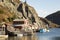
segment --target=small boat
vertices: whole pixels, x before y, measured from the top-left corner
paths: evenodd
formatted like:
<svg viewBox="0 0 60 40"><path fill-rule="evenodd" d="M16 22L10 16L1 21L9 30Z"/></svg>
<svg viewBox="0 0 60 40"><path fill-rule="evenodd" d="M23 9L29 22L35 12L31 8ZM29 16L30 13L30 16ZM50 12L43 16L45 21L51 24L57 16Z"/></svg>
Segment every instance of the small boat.
<svg viewBox="0 0 60 40"><path fill-rule="evenodd" d="M45 28L46 29L40 29L35 32L45 33L43 32L49 32L49 30Z"/></svg>

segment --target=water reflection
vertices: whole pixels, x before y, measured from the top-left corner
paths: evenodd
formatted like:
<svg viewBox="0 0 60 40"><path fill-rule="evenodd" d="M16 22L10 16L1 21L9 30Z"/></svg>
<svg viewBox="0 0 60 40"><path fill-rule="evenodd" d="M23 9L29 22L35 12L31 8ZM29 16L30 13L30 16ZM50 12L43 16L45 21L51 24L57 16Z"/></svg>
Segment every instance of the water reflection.
<svg viewBox="0 0 60 40"><path fill-rule="evenodd" d="M9 37L8 40L60 40L60 28L53 28L55 29L50 29L50 32L42 33L36 33L35 35L29 36L18 37L14 36L16 37ZM3 40L5 39L0 39Z"/></svg>
<svg viewBox="0 0 60 40"><path fill-rule="evenodd" d="M48 37L44 36L46 37L42 37L32 36L28 36L18 37L14 36L16 37L10 37L7 39L0 38L0 40L60 40L60 37L56 36L57 37L53 36L55 37Z"/></svg>
<svg viewBox="0 0 60 40"><path fill-rule="evenodd" d="M52 37L51 40L60 40L60 37Z"/></svg>
<svg viewBox="0 0 60 40"><path fill-rule="evenodd" d="M52 37L38 37L38 40L60 40L60 37L54 37L56 36Z"/></svg>
<svg viewBox="0 0 60 40"><path fill-rule="evenodd" d="M8 40L37 40L37 37L35 36L25 36L21 37L9 37Z"/></svg>

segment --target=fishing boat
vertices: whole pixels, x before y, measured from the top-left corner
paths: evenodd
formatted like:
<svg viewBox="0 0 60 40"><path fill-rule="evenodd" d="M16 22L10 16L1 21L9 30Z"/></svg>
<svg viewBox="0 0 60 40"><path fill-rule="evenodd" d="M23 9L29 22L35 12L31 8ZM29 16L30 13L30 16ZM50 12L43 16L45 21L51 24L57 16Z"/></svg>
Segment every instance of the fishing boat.
<svg viewBox="0 0 60 40"><path fill-rule="evenodd" d="M47 29L40 29L41 34L42 33L45 32L49 32L49 30Z"/></svg>
<svg viewBox="0 0 60 40"><path fill-rule="evenodd" d="M45 28L46 29L41 29L35 31L37 32L44 33L45 32L49 32L49 30Z"/></svg>

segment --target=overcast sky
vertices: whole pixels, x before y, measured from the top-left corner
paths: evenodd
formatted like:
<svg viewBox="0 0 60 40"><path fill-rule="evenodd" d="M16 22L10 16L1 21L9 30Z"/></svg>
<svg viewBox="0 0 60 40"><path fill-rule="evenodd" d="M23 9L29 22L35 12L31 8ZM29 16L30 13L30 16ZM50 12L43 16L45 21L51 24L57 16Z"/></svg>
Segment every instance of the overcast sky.
<svg viewBox="0 0 60 40"><path fill-rule="evenodd" d="M30 5L35 8L36 11L40 17L46 17L46 16L59 10L60 10L60 0L26 0L29 5ZM21 0L24 2L25 0Z"/></svg>

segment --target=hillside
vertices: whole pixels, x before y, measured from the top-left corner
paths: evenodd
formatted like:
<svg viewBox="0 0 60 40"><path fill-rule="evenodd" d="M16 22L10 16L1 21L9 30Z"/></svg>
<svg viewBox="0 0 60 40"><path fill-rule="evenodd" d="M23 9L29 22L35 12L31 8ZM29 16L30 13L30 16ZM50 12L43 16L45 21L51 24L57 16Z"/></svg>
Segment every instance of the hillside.
<svg viewBox="0 0 60 40"><path fill-rule="evenodd" d="M0 22L13 22L14 19L28 19L28 20L30 24L38 27L42 27L42 28L47 26L45 25L44 24L42 20L41 20L33 7L29 5L25 2L17 1L15 0L11 1L7 1L5 0L5 2L1 2L0 5Z"/></svg>
<svg viewBox="0 0 60 40"><path fill-rule="evenodd" d="M60 17L59 19L60 15L60 11L58 11L56 12L51 14L46 17L47 19L56 24L60 25Z"/></svg>
<svg viewBox="0 0 60 40"><path fill-rule="evenodd" d="M59 25L52 22L45 18L41 18L40 16L40 18L43 22L44 24L49 26L49 28L58 28L59 26Z"/></svg>
<svg viewBox="0 0 60 40"><path fill-rule="evenodd" d="M12 13L6 8L1 5L0 6L0 22L5 22L3 21L7 22L12 21L14 18L14 14ZM10 21L10 19L11 19L11 20Z"/></svg>

